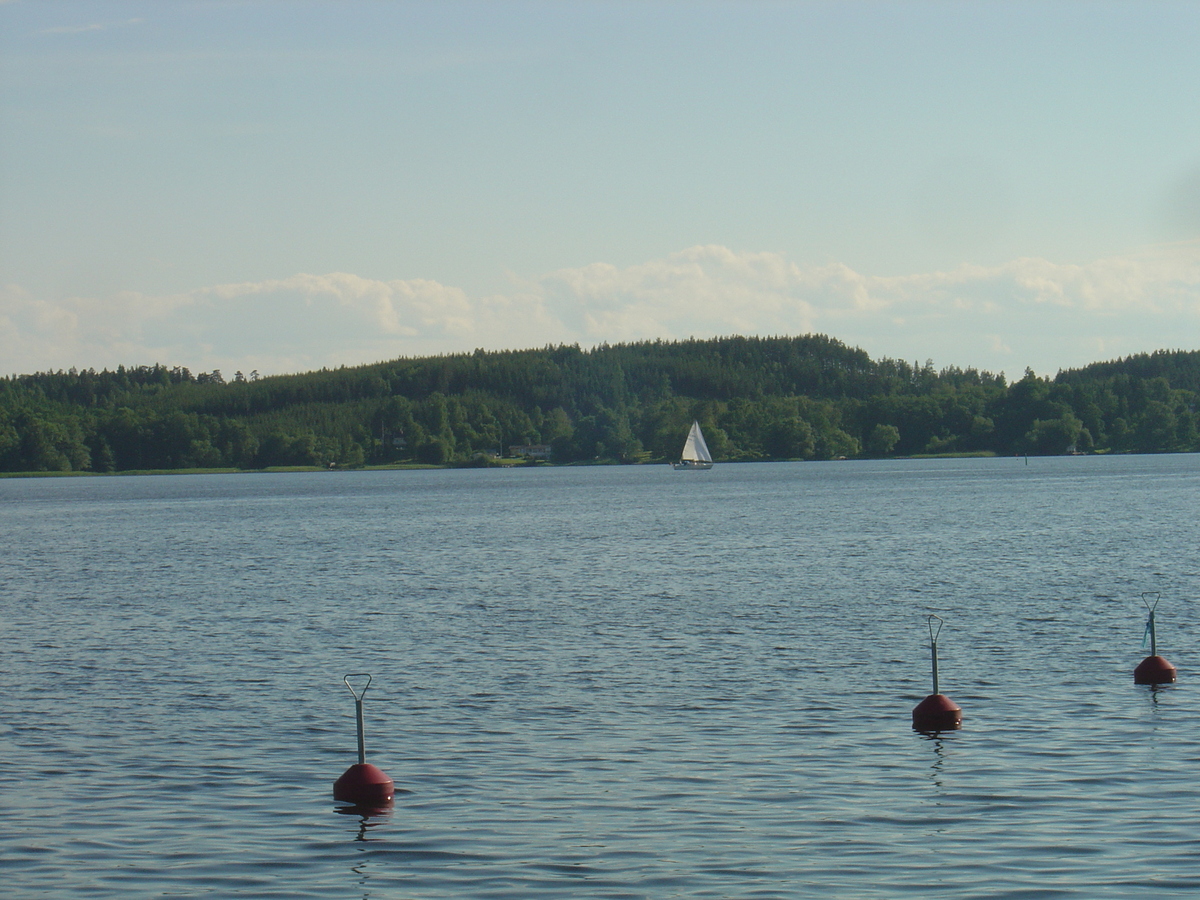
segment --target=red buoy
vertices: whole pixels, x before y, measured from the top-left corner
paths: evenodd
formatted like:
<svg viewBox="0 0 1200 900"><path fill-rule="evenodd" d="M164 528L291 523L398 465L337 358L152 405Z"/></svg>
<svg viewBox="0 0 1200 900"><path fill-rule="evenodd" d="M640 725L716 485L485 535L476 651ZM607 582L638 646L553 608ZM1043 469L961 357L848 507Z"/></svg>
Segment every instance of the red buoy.
<svg viewBox="0 0 1200 900"><path fill-rule="evenodd" d="M937 652L937 641L943 622L939 616L929 615L928 622L930 637L933 693L920 702L912 713L913 729L922 732L933 732L959 729L962 722L962 709L947 696L940 693ZM935 631L933 624L935 619L938 623Z"/></svg>
<svg viewBox="0 0 1200 900"><path fill-rule="evenodd" d="M962 709L944 694L936 693L928 696L915 707L912 714L914 730L926 732L960 729L962 722Z"/></svg>
<svg viewBox="0 0 1200 900"><path fill-rule="evenodd" d="M364 727L363 722L363 698L372 679L369 674L354 674L344 676L344 682L355 698L358 746L358 763L346 770L333 786L334 800L348 802L363 808L385 808L393 803L394 783L384 772L374 765L365 763ZM352 677L366 677L367 681L357 693L348 680Z"/></svg>
<svg viewBox="0 0 1200 900"><path fill-rule="evenodd" d="M1134 669L1134 680L1136 684L1152 685L1174 683L1177 675L1175 667L1160 655L1151 655L1145 659Z"/></svg>
<svg viewBox="0 0 1200 900"><path fill-rule="evenodd" d="M1146 592L1141 596L1148 611L1146 630L1151 646L1151 655L1142 661L1135 669L1134 680L1136 684L1154 685L1174 683L1176 679L1176 668L1157 653L1156 636L1155 613L1160 597L1158 592ZM1149 601L1153 596L1153 604Z"/></svg>
<svg viewBox="0 0 1200 900"><path fill-rule="evenodd" d="M371 764L362 763L351 766L334 784L333 793L335 800L352 803L357 806L372 807L387 806L393 802L394 783L382 770Z"/></svg>

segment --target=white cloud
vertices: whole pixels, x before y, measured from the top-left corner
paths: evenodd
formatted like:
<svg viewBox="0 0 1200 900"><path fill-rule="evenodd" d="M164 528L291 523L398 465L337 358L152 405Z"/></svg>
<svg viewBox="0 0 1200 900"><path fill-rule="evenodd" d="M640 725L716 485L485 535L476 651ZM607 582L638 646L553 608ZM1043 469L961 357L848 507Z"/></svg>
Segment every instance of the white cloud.
<svg viewBox="0 0 1200 900"><path fill-rule="evenodd" d="M199 370L283 372L474 349L521 348L561 342L579 344L724 335L825 333L879 355L1019 373L1028 365L1043 374L1107 358L1160 348L1200 348L1200 242L1190 242L1078 266L1024 258L997 267L962 266L950 271L886 277L866 275L839 263L804 268L775 253L740 253L721 246L699 246L623 269L603 262L519 280L502 294L474 297L459 288L421 279L382 281L350 273L298 274L280 279L217 285L167 297L124 292L108 297L40 298L16 285L0 289L0 350L10 372L26 372L56 368L163 363Z"/></svg>
<svg viewBox="0 0 1200 900"><path fill-rule="evenodd" d="M537 287L549 311L574 333L572 339L593 342L740 332L807 332L811 325L809 303L793 291L800 270L776 254L737 254L723 247L701 246L622 270L607 264L595 264L579 269L557 271L537 280Z"/></svg>

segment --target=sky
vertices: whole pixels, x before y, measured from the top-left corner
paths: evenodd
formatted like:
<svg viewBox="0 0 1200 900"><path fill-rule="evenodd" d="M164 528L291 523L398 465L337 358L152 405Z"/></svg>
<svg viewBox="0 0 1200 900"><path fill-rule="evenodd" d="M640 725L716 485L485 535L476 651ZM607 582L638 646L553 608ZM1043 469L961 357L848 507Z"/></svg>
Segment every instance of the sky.
<svg viewBox="0 0 1200 900"><path fill-rule="evenodd" d="M740 335L828 334L875 357L1039 376L1156 349L1200 350L1200 2L843 1L621 2L166 0L151 2L0 0L0 374L155 364L267 375L446 353Z"/></svg>

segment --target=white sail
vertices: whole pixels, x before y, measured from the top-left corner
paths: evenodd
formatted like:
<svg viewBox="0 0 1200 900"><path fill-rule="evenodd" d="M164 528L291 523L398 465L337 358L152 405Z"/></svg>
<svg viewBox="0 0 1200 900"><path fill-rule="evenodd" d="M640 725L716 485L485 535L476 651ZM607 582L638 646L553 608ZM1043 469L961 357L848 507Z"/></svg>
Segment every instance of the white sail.
<svg viewBox="0 0 1200 900"><path fill-rule="evenodd" d="M698 422L694 421L687 437L681 458L685 460L711 462L712 458Z"/></svg>

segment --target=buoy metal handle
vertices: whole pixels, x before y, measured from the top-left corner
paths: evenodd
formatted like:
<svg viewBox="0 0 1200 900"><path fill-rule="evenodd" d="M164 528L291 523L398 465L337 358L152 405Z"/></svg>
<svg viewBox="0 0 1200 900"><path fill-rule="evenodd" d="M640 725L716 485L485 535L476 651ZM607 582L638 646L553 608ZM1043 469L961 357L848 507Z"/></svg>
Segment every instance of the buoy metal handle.
<svg viewBox="0 0 1200 900"><path fill-rule="evenodd" d="M932 693L935 695L940 693L939 686L939 680L937 650L937 638L944 623L940 617L934 614L930 614L927 620L930 636L931 661L932 677ZM936 630L934 624L935 619L937 623Z"/></svg>
<svg viewBox="0 0 1200 900"><path fill-rule="evenodd" d="M355 698L358 748L358 764L365 764L364 723L363 716L363 698L372 680L371 675L366 673L346 674L343 680L347 687ZM349 679L354 678L358 679L364 677L368 679L358 692L352 684Z"/></svg>
<svg viewBox="0 0 1200 900"><path fill-rule="evenodd" d="M361 701L372 680L372 675L365 673L346 674L343 680L345 684L357 701ZM351 678L365 678L368 680L362 686L361 690L356 691L354 686L349 682Z"/></svg>

